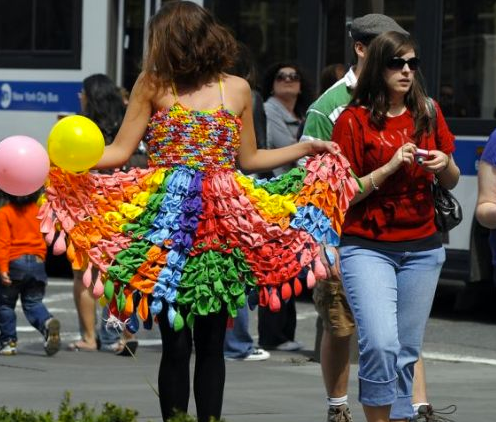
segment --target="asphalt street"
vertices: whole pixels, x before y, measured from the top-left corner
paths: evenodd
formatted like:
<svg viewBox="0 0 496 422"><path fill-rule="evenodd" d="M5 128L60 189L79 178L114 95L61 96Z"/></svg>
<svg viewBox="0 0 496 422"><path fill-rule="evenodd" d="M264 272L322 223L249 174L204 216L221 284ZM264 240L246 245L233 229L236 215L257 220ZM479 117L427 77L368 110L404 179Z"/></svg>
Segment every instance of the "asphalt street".
<svg viewBox="0 0 496 422"><path fill-rule="evenodd" d="M138 410L140 421L161 421L157 395L154 393L160 356L160 343L157 330L139 332L140 345L136 358L122 357L102 352L70 352L64 348L54 357L45 357L39 333L33 331L23 317L19 305L19 355L10 357L0 356L0 405L28 410L57 410L65 391L71 392L73 403L85 402L98 408L107 401ZM305 343L305 349L299 353L273 352L269 360L262 362L227 361L227 374L223 414L227 422L303 422L320 422L325 420L325 401L319 365L312 360L315 337L315 312L310 302L298 302L297 339ZM446 328L438 319L430 320L424 349L429 397L436 409L456 403L459 410L449 418L457 422L496 422L496 351L474 348L453 348L453 337L440 343L434 333ZM51 280L46 299L47 305L62 322L63 347L78 336L76 314L72 304L71 281L58 279ZM353 364L350 380L349 396L355 422L365 422L357 396L357 365ZM251 314L251 328L256 341L256 312ZM487 324L488 333L494 333L494 325ZM194 398L190 402L190 412L194 415Z"/></svg>

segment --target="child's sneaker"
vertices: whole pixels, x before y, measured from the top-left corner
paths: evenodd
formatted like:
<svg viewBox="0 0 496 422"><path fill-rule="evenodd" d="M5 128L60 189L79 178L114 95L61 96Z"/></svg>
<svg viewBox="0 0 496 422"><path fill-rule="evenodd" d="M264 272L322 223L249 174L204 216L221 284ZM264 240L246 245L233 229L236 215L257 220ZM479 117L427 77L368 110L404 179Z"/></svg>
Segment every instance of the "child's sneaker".
<svg viewBox="0 0 496 422"><path fill-rule="evenodd" d="M11 355L16 355L17 353L17 344L15 341L11 340L9 342L5 343L1 346L0 353L0 355L8 356Z"/></svg>
<svg viewBox="0 0 496 422"><path fill-rule="evenodd" d="M45 351L48 356L52 356L58 352L60 348L60 323L56 318L51 318L45 322L45 329L46 327L45 336L45 340L44 347Z"/></svg>
<svg viewBox="0 0 496 422"><path fill-rule="evenodd" d="M269 352L261 348L254 348L252 352L247 356L240 360L247 361L263 361L269 359L271 355L270 354Z"/></svg>

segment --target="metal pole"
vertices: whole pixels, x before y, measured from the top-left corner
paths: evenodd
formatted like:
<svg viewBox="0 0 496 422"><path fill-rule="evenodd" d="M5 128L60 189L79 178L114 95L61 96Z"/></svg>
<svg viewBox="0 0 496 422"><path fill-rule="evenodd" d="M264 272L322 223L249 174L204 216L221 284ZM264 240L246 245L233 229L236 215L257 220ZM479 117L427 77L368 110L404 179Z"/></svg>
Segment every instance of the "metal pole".
<svg viewBox="0 0 496 422"><path fill-rule="evenodd" d="M151 16L151 0L145 0L144 8L144 12L143 33L143 57L144 55L146 50L147 40L147 25L148 21Z"/></svg>
<svg viewBox="0 0 496 422"><path fill-rule="evenodd" d="M117 64L116 69L116 83L119 87L123 85L123 60L124 38L124 0L118 0L118 8L117 31L117 45L116 60Z"/></svg>

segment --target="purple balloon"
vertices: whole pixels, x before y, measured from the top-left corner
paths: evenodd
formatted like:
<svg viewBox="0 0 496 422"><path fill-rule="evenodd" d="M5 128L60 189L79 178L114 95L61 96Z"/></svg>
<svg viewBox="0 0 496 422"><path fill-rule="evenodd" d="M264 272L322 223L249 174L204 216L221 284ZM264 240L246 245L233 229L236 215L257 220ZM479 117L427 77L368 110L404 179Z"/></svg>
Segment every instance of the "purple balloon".
<svg viewBox="0 0 496 422"><path fill-rule="evenodd" d="M11 136L6 138L0 142L0 189L9 194L17 196L23 196L28 195L36 191L42 187L48 175L50 167L50 161L47 153L43 146L36 140L30 137L21 135L17 136Z"/></svg>

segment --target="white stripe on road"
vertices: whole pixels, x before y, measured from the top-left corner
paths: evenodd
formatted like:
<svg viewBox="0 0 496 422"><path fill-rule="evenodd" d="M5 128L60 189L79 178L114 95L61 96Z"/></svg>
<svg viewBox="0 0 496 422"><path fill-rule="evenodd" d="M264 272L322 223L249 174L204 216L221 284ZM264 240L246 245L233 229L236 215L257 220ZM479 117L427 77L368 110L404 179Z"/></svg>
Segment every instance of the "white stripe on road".
<svg viewBox="0 0 496 422"><path fill-rule="evenodd" d="M74 302L73 301L73 294L72 292L70 293L65 293L53 294L44 298L43 299L43 303L47 304L48 303L52 303L57 302L70 300L70 302L71 306Z"/></svg>
<svg viewBox="0 0 496 422"><path fill-rule="evenodd" d="M453 354L446 353L428 352L422 352L422 356L424 359L428 359L441 361L456 362L461 363L459 362L482 364L496 366L496 359L483 358L472 356L468 356Z"/></svg>
<svg viewBox="0 0 496 422"><path fill-rule="evenodd" d="M138 337L138 342L140 346L153 346L160 345L162 344L161 339L139 339Z"/></svg>
<svg viewBox="0 0 496 422"><path fill-rule="evenodd" d="M22 332L24 333L29 332L33 332L37 331L34 327L30 326L20 326L16 327L16 329L17 332Z"/></svg>
<svg viewBox="0 0 496 422"><path fill-rule="evenodd" d="M69 342L78 340L81 338L81 334L78 332L66 332L62 331L61 334L62 340L65 342ZM140 346L144 347L149 346L161 346L161 338L153 339L140 339L138 336L138 341ZM18 332L36 332L36 329L30 326L24 326L20 327L16 327ZM38 343L39 341L38 339L31 338L27 339L22 339L22 342L27 344L30 343Z"/></svg>
<svg viewBox="0 0 496 422"><path fill-rule="evenodd" d="M310 318L315 318L317 317L317 313L314 308L313 310L309 311L297 311L297 320L304 320Z"/></svg>
<svg viewBox="0 0 496 422"><path fill-rule="evenodd" d="M482 358L474 356L432 352L423 352L421 356L425 359L458 363L465 363L482 364L496 366L496 359ZM144 347L149 346L161 346L161 339L139 339L138 337L139 344ZM80 333L76 332L62 332L61 335L66 341L73 341L80 338ZM18 332L32 332L36 331L32 326L21 326L16 328ZM256 340L258 336L253 336L254 340Z"/></svg>
<svg viewBox="0 0 496 422"><path fill-rule="evenodd" d="M49 279L48 281L48 285L53 286L71 286L75 283L71 280L60 280L54 281L53 279Z"/></svg>

